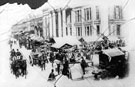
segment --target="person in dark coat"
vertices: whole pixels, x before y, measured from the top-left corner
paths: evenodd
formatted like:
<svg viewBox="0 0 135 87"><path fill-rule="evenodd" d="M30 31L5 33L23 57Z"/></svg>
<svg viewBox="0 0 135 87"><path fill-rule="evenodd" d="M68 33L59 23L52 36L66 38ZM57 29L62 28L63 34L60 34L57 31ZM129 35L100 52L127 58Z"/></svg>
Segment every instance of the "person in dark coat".
<svg viewBox="0 0 135 87"><path fill-rule="evenodd" d="M57 70L59 76L60 73L60 63L57 63Z"/></svg>
<svg viewBox="0 0 135 87"><path fill-rule="evenodd" d="M52 68L50 75L49 73L48 81L52 81L56 79L55 77L57 76L54 74L54 70Z"/></svg>
<svg viewBox="0 0 135 87"><path fill-rule="evenodd" d="M88 65L87 64L83 57L82 58L81 63L80 64L83 72L83 76L85 73L85 69ZM82 76L82 78L83 78L83 77Z"/></svg>
<svg viewBox="0 0 135 87"><path fill-rule="evenodd" d="M52 64L52 68L53 66L53 65L55 58L54 57L54 53L52 51L50 54L50 59L49 59Z"/></svg>
<svg viewBox="0 0 135 87"><path fill-rule="evenodd" d="M67 59L65 57L65 63L64 61L63 67L62 74L67 76L69 79L69 63Z"/></svg>
<svg viewBox="0 0 135 87"><path fill-rule="evenodd" d="M45 64L47 60L47 58L45 52L42 52L42 58L41 56L42 62L41 60L42 70L45 70Z"/></svg>
<svg viewBox="0 0 135 87"><path fill-rule="evenodd" d="M16 54L15 50L13 48L11 51L11 61L15 60Z"/></svg>

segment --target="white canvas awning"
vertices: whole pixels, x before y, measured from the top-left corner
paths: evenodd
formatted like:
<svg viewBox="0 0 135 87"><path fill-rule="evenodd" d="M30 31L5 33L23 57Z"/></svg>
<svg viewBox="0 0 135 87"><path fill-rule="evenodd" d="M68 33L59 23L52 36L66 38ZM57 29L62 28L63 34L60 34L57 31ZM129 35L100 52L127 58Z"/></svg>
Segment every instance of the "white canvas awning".
<svg viewBox="0 0 135 87"><path fill-rule="evenodd" d="M38 36L34 34L32 34L31 33L30 38L34 40L41 41L43 40L43 38Z"/></svg>
<svg viewBox="0 0 135 87"><path fill-rule="evenodd" d="M65 43L61 42L62 43L56 43L51 46L51 47L58 48L62 47Z"/></svg>
<svg viewBox="0 0 135 87"><path fill-rule="evenodd" d="M111 57L120 56L120 55L124 55L124 53L117 48L113 49L102 50L103 52L104 53Z"/></svg>
<svg viewBox="0 0 135 87"><path fill-rule="evenodd" d="M59 48L65 44L68 44L73 46L74 45L78 45L78 46L82 43L78 41L76 37L61 37L59 38L54 38L54 39L56 43L52 45L52 47Z"/></svg>
<svg viewBox="0 0 135 87"><path fill-rule="evenodd" d="M102 38L100 37L94 36L92 37L84 37L84 39L87 43L92 42L98 41L102 41Z"/></svg>
<svg viewBox="0 0 135 87"><path fill-rule="evenodd" d="M108 39L111 41L115 41L119 40L119 38L115 36L108 36Z"/></svg>

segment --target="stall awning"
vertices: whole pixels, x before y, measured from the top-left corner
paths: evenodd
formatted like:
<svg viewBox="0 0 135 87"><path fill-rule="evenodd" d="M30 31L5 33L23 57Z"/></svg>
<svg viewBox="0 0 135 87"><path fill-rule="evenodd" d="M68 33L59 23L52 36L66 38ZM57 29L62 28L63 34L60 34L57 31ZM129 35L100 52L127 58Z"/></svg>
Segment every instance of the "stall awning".
<svg viewBox="0 0 135 87"><path fill-rule="evenodd" d="M70 45L66 43L67 44L65 44L60 48L63 49L68 49L72 47L72 45Z"/></svg>
<svg viewBox="0 0 135 87"><path fill-rule="evenodd" d="M62 43L58 42L60 43L56 43L51 46L52 47L56 48L60 48L66 43L60 42Z"/></svg>
<svg viewBox="0 0 135 87"><path fill-rule="evenodd" d="M116 36L108 36L108 39L111 41L116 41L120 39Z"/></svg>
<svg viewBox="0 0 135 87"><path fill-rule="evenodd" d="M88 43L98 41L102 41L102 38L97 36L94 36L90 37L84 37L84 40Z"/></svg>
<svg viewBox="0 0 135 87"><path fill-rule="evenodd" d="M128 47L121 47L119 48L125 51L129 51L131 49Z"/></svg>
<svg viewBox="0 0 135 87"><path fill-rule="evenodd" d="M60 37L58 38L54 38L54 39L56 43L52 45L52 47L57 48L61 48L62 46L67 44L73 46L74 45L78 45L78 47L81 43L81 41L80 43L76 37Z"/></svg>
<svg viewBox="0 0 135 87"><path fill-rule="evenodd" d="M72 45L65 43L66 44L62 43L58 45L59 44L56 44L52 45L52 47L56 48L67 49L71 48L72 46Z"/></svg>
<svg viewBox="0 0 135 87"><path fill-rule="evenodd" d="M43 38L38 36L34 34L31 34L30 37L32 40L41 41L45 40Z"/></svg>
<svg viewBox="0 0 135 87"><path fill-rule="evenodd" d="M104 53L111 57L120 56L120 55L124 55L124 53L117 48L113 49L102 50L103 52Z"/></svg>

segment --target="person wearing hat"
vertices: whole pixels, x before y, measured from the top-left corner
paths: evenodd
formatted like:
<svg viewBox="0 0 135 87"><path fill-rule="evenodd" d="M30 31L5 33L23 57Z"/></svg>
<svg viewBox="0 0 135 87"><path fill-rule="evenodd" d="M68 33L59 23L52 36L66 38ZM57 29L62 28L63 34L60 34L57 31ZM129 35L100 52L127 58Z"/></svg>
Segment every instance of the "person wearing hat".
<svg viewBox="0 0 135 87"><path fill-rule="evenodd" d="M85 69L88 65L84 59L85 58L81 57L82 59L80 64L82 69L83 75L85 75ZM82 77L83 79L83 76Z"/></svg>

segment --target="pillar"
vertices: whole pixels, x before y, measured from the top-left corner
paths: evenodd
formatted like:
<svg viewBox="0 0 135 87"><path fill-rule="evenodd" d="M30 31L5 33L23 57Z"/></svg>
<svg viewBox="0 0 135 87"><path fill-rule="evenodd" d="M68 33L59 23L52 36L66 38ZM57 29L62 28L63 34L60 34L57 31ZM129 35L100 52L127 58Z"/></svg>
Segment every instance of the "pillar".
<svg viewBox="0 0 135 87"><path fill-rule="evenodd" d="M72 8L71 15L72 24L71 22L72 29L72 36L76 36L76 28L74 24L75 22L75 12Z"/></svg>
<svg viewBox="0 0 135 87"><path fill-rule="evenodd" d="M53 13L53 18L52 16L53 20L53 37L56 37L56 16L54 11Z"/></svg>
<svg viewBox="0 0 135 87"><path fill-rule="evenodd" d="M82 18L81 16L82 24L82 37L86 36L85 35L85 27L83 23L85 22L85 21L84 17L85 19L84 15L85 17L84 12L84 8L81 8L81 12L83 12L81 14Z"/></svg>
<svg viewBox="0 0 135 87"><path fill-rule="evenodd" d="M59 37L62 37L62 32L61 27L62 29L61 24L61 20L62 22L61 17L62 17L61 14L61 9L59 9L58 14L58 28L59 32L58 30L59 33Z"/></svg>
<svg viewBox="0 0 135 87"><path fill-rule="evenodd" d="M50 37L53 37L53 32L52 34L53 30L53 28L52 24L53 26L52 22L53 24L52 17L52 13L49 13L48 22L49 20L49 29Z"/></svg>
<svg viewBox="0 0 135 87"><path fill-rule="evenodd" d="M63 18L62 16L63 19L63 23L62 21L63 25L63 36L66 36L66 12L65 14L66 9L62 11L63 16L62 14Z"/></svg>

